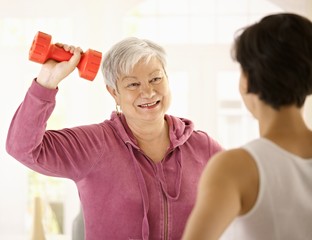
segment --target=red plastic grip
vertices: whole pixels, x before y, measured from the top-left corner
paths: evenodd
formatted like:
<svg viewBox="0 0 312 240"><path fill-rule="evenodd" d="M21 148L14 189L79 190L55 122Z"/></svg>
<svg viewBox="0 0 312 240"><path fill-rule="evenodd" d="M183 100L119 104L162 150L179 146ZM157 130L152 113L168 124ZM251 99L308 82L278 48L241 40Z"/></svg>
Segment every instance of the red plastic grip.
<svg viewBox="0 0 312 240"><path fill-rule="evenodd" d="M64 61L68 61L72 57L71 53L64 50L64 49L53 44L51 44L52 37L50 35L39 31L36 35L34 39L31 47L29 53L29 60L36 62L41 64L45 62L49 59L52 59L59 62ZM91 81L95 78L100 66L102 57L102 53L91 49L88 49L86 52L82 53L81 59L77 66L79 73L80 77L84 78Z"/></svg>

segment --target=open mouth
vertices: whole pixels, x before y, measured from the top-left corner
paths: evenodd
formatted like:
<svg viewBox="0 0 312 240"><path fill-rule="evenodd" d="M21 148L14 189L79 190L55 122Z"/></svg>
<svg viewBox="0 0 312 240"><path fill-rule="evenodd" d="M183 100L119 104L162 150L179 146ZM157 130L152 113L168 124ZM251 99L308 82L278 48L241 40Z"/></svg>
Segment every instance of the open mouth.
<svg viewBox="0 0 312 240"><path fill-rule="evenodd" d="M152 108L156 106L161 102L159 100L154 102L143 104L137 105L141 108Z"/></svg>

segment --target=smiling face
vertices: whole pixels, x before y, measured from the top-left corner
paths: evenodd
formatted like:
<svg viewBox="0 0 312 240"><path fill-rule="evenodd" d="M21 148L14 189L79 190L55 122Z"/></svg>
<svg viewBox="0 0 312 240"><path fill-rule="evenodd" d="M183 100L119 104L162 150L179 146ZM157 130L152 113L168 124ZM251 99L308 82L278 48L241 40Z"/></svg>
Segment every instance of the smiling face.
<svg viewBox="0 0 312 240"><path fill-rule="evenodd" d="M163 120L165 114L169 107L171 99L171 95L167 77L162 65L157 58L153 58L148 62L142 60L137 63L129 74L121 75L117 82L117 90L109 88L108 89L111 94L115 99L116 102L120 107L128 122L129 121L148 121Z"/></svg>

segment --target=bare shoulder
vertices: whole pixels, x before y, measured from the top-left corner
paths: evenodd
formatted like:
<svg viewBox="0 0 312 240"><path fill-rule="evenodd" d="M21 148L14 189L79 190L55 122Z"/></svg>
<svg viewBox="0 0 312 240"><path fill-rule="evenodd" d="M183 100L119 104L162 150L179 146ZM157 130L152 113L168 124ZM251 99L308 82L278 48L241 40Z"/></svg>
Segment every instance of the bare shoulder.
<svg viewBox="0 0 312 240"><path fill-rule="evenodd" d="M195 206L189 219L186 227L185 234L183 239L219 239L222 233L237 216L242 215L249 211L254 204L257 196L257 177L253 176L257 171L252 157L244 149L233 149L215 154L208 163L201 177L198 194Z"/></svg>
<svg viewBox="0 0 312 240"><path fill-rule="evenodd" d="M241 148L232 149L220 152L214 155L212 159L208 163L204 172L200 188L204 189L208 188L207 184L211 186L212 185L217 186L222 189L227 188L229 192L235 191L239 196L241 203L240 215L244 214L250 210L254 204L257 198L259 186L259 176L257 166L251 155L245 150Z"/></svg>
<svg viewBox="0 0 312 240"><path fill-rule="evenodd" d="M253 168L255 164L255 163L251 155L245 150L241 148L237 148L235 149L228 150L220 152L219 152L212 157L208 164L210 169L211 168L216 168L226 172L227 173L238 174L236 173L245 172L249 168Z"/></svg>

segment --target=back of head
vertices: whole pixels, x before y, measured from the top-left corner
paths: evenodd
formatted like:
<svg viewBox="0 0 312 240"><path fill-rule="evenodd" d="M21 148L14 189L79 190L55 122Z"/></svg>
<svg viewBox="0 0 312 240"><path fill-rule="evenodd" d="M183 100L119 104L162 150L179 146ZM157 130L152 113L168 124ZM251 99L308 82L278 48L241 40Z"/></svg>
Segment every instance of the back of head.
<svg viewBox="0 0 312 240"><path fill-rule="evenodd" d="M299 107L303 106L306 96L312 93L312 23L308 19L298 15L290 13L281 13L266 16L256 23L243 29L240 35L236 37L233 48L233 58L239 62L244 73L247 77L248 81L248 92L257 94L262 100L277 110L282 106L295 105Z"/></svg>
<svg viewBox="0 0 312 240"><path fill-rule="evenodd" d="M156 57L161 63L165 70L166 64L166 55L165 51L162 47L155 43L149 40L136 38L137 37L129 37L117 43L104 55L102 63L102 72L106 85L116 89L116 82L119 77L124 74L129 74L133 68L140 60L144 60L147 62L152 58Z"/></svg>

